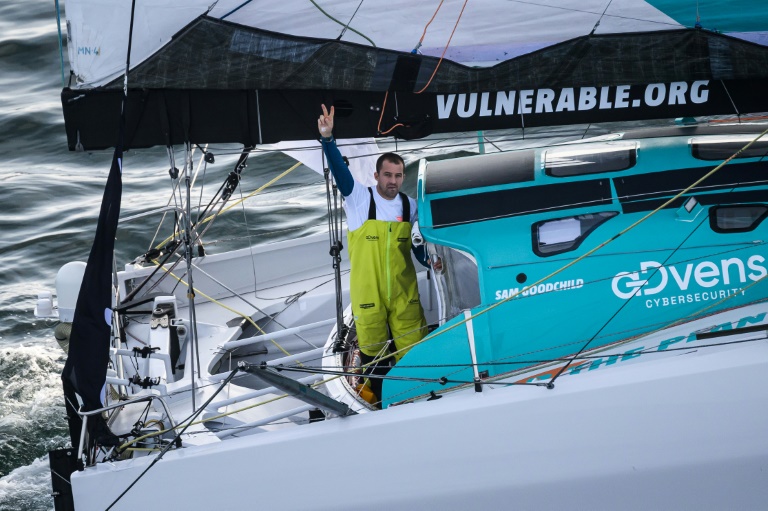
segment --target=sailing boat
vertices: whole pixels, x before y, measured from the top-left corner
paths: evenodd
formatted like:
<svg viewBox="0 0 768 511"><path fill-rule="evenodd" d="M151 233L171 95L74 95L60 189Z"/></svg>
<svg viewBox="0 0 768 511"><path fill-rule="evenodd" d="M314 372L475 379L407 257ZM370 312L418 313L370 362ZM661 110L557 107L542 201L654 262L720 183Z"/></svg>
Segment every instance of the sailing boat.
<svg viewBox="0 0 768 511"><path fill-rule="evenodd" d="M558 7L506 2L374 3L246 2L121 4L66 2L72 85L61 93L70 149L112 148L122 128L112 174L119 177L120 149L185 146L184 170L171 174L183 205L147 212L177 216L168 238L112 275L107 264L107 289L97 288L92 261L111 255L97 243L88 264L62 268L57 311L62 322L75 321L69 349L77 354L70 407L83 425L73 428L73 448L50 454L57 509L195 508L232 509L251 499L266 509L545 507L572 505L588 508L760 507L768 495L765 477L768 385L766 228L766 124L745 122L744 112L767 111L768 51L754 11L728 21L728 36L711 30L706 14L696 28L683 28L667 2L562 2ZM347 263L330 181L328 185L329 233L222 253L197 248L205 214L220 212L236 188L253 147L315 138L315 118L322 103L335 105L338 138L394 136L431 145L441 134L503 129L529 137L523 149L445 160L421 159L416 186L420 223L412 239L442 261L441 270L419 272L419 291L432 331L387 373L379 404L364 399L348 295ZM241 143L243 153L204 214L191 214L192 146L208 143ZM680 118L657 129L628 129L562 144L530 137L537 126ZM75 333L85 317L107 320L110 332ZM90 295L107 292L109 305L82 313ZM119 194L110 190L103 217L119 212ZM730 122L696 123L693 116L734 116ZM37 311L54 310L52 300L43 294ZM107 363L87 359L91 352L105 355ZM124 78L119 64L128 55Z"/></svg>

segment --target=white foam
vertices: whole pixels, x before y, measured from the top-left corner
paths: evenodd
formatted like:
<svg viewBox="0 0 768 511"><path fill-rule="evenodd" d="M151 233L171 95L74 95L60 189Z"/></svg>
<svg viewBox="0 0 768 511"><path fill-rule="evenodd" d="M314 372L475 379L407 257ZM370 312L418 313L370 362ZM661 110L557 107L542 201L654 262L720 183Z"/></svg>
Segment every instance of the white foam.
<svg viewBox="0 0 768 511"><path fill-rule="evenodd" d="M31 464L14 469L11 473L4 477L0 478L0 509L52 509L53 503L51 496L50 475L47 455L35 460Z"/></svg>

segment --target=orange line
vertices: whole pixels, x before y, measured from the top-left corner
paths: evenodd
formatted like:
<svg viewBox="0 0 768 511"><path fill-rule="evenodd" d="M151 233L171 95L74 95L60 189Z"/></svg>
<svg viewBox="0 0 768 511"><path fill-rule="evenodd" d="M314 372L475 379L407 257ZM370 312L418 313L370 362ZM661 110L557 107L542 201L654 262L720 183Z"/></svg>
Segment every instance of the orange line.
<svg viewBox="0 0 768 511"><path fill-rule="evenodd" d="M452 32L441 56L438 62L436 67L427 83L420 91L416 92L416 94L421 94L429 86L441 64L445 54L446 53L456 29L466 7L468 0L465 0L458 18Z"/></svg>
<svg viewBox="0 0 768 511"><path fill-rule="evenodd" d="M422 43L427 31L428 27L432 22L435 18L442 5L444 1L445 0L441 0L440 3L437 8L432 17L429 21L425 26L424 31L421 37L417 46L417 47L421 46L421 42Z"/></svg>

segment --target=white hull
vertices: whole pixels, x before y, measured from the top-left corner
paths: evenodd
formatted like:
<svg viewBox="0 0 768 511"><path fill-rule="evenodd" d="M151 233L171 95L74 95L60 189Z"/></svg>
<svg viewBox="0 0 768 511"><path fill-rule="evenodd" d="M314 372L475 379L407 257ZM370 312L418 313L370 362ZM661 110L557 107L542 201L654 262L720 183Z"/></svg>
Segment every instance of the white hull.
<svg viewBox="0 0 768 511"><path fill-rule="evenodd" d="M366 414L168 452L113 509L335 509L552 509L557 507L581 509L763 509L768 496L768 342L759 341L716 350L665 358L558 380L554 389L516 386L456 393L436 401L417 403ZM148 466L148 457L114 464L103 463L71 476L78 510L103 510Z"/></svg>

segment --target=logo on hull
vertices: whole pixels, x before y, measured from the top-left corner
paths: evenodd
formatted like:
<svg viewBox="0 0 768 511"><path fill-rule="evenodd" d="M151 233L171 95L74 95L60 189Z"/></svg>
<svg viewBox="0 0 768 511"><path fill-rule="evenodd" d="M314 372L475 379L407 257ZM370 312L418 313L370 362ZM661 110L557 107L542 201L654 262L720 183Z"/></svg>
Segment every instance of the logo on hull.
<svg viewBox="0 0 768 511"><path fill-rule="evenodd" d="M646 307L673 305L725 298L731 294L741 292L740 285L755 282L768 275L768 271L764 265L765 257L755 254L745 261L736 257L721 260L717 262L705 261L683 265L673 265L665 266L655 261L641 261L639 271L620 272L612 278L611 289L616 297L627 300L635 296L653 296L663 292L672 293L671 297L655 297L646 301ZM691 286L696 286L702 292L688 292Z"/></svg>

